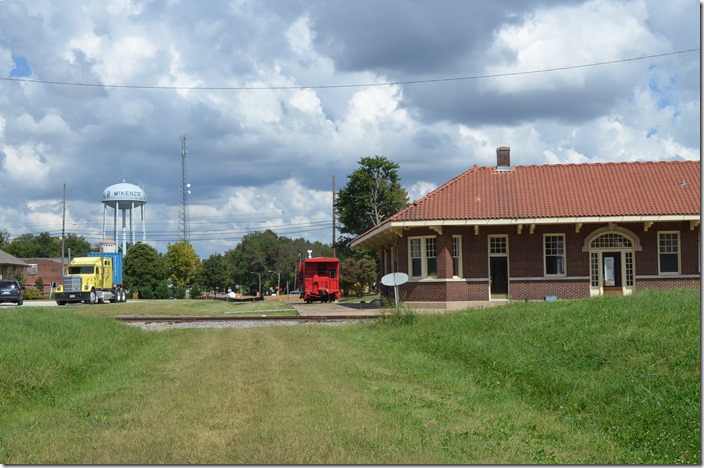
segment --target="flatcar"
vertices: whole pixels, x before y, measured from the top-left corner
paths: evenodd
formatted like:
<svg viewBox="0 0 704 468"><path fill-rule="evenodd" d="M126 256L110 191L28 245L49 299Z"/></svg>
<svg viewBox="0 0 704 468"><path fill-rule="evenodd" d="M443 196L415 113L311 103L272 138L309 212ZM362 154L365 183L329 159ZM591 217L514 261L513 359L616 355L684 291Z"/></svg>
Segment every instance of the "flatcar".
<svg viewBox="0 0 704 468"><path fill-rule="evenodd" d="M340 260L337 258L320 257L316 258L306 258L298 266L298 277L300 288L300 298L307 303L311 303L316 301L325 302L334 302L340 299Z"/></svg>

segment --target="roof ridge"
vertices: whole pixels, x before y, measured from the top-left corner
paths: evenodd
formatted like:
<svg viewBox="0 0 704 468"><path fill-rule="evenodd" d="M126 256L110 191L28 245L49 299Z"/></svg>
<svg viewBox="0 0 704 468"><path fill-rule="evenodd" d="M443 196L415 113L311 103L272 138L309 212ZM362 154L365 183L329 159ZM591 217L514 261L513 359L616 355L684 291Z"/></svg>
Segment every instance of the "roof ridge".
<svg viewBox="0 0 704 468"><path fill-rule="evenodd" d="M551 167L568 167L591 166L618 165L653 164L691 163L700 163L699 160L641 160L637 161L599 161L591 162L569 163L541 164L512 165L511 168L519 168L538 167L542 168ZM483 167L492 168L495 166L480 166Z"/></svg>

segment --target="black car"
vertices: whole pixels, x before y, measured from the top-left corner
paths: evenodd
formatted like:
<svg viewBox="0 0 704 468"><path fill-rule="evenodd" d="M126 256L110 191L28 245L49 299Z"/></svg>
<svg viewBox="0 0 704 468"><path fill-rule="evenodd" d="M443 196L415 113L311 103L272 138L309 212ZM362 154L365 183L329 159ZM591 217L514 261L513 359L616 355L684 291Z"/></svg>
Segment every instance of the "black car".
<svg viewBox="0 0 704 468"><path fill-rule="evenodd" d="M21 289L19 282L15 280L0 280L0 303L7 302L12 302L18 305L23 305L24 297L24 292L22 287Z"/></svg>

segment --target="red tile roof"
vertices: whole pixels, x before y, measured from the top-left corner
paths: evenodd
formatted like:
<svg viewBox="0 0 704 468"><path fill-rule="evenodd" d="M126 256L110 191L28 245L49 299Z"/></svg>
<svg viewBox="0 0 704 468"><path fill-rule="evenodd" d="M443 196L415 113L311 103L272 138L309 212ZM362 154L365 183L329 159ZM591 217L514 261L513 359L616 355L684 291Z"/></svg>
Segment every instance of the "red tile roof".
<svg viewBox="0 0 704 468"><path fill-rule="evenodd" d="M700 161L665 161L659 162L639 162L514 166L507 171L499 171L492 167L477 166L453 179L385 221L518 219L568 217L660 215L698 215L700 211Z"/></svg>

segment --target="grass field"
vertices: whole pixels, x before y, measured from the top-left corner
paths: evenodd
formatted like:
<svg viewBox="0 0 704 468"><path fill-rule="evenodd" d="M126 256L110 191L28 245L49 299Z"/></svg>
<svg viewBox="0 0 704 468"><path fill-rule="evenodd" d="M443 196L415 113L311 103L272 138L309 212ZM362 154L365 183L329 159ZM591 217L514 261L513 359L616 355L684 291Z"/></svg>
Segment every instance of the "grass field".
<svg viewBox="0 0 704 468"><path fill-rule="evenodd" d="M273 300L245 302L228 302L220 300L174 300L170 299L129 301L125 303L113 304L98 304L90 306L83 304L64 306L59 309L79 315L97 317L134 316L151 316L158 315L181 316L196 316L261 315L265 313L269 315L279 315L283 316L298 315L294 308L283 299L279 301ZM25 306L31 307L31 302L25 302Z"/></svg>
<svg viewBox="0 0 704 468"><path fill-rule="evenodd" d="M544 303L513 303L502 307L439 315L421 315L410 325L384 323L335 326L313 325L239 329L178 329L154 333L123 324L105 316L84 316L82 308L0 308L0 464L499 464L700 464L700 291L688 290ZM164 307L211 307L207 304L173 301Z"/></svg>

